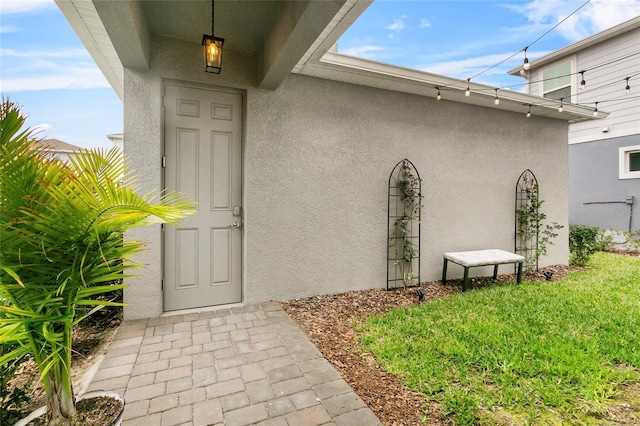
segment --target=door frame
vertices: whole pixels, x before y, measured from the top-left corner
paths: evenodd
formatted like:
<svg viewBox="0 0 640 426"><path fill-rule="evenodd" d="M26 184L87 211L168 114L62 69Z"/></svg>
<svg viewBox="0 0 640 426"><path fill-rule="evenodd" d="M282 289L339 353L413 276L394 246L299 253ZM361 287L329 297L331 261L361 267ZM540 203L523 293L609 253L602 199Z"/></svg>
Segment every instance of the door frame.
<svg viewBox="0 0 640 426"><path fill-rule="evenodd" d="M166 151L166 134L165 111L166 87L169 85L187 88L221 92L240 95L241 99L241 132L240 139L241 147L240 172L241 180L240 185L242 205L242 218L240 259L241 267L241 301L237 303L214 305L189 309L167 311L165 307L165 293L164 289L166 270L165 228L162 224L161 243L161 280L162 312L175 314L182 311L217 309L224 307L240 306L244 304L246 292L246 234L245 230L247 226L246 216L245 167L246 132L247 101L246 90L228 87L174 79L163 78L161 84L161 132L161 182L163 190L166 189L166 169L165 165Z"/></svg>

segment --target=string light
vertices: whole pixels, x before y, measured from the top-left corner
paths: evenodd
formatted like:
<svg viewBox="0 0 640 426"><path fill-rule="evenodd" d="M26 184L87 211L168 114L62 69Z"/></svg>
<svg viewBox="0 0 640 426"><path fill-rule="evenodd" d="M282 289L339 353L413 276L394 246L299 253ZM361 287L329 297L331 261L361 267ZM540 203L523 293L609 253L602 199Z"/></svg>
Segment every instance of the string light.
<svg viewBox="0 0 640 426"><path fill-rule="evenodd" d="M529 46L527 46L523 49L524 51L525 56L524 59L523 68L526 72L527 71L530 69L530 65L529 61L527 57L527 50Z"/></svg>
<svg viewBox="0 0 640 426"><path fill-rule="evenodd" d="M529 109L526 115L527 118L530 118L531 116L531 109L532 105L530 103L529 105Z"/></svg>
<svg viewBox="0 0 640 426"><path fill-rule="evenodd" d="M437 86L436 88L438 91L436 96L436 100L440 101L442 98L440 90Z"/></svg>
<svg viewBox="0 0 640 426"><path fill-rule="evenodd" d="M469 97L471 93L470 90L470 78L468 78L467 81L467 88L465 92L465 96L468 97Z"/></svg>
<svg viewBox="0 0 640 426"><path fill-rule="evenodd" d="M629 83L630 76L625 78L626 82L626 85L625 90L626 94L630 94L631 93L631 89Z"/></svg>
<svg viewBox="0 0 640 426"><path fill-rule="evenodd" d="M561 20L554 26L548 30L531 43L524 49L526 55L526 49L527 49L536 43L544 37L554 30L568 19L575 14L581 9L587 5L592 0L586 0L583 4ZM472 78L478 77L478 76L483 74L500 65L509 60L520 53L520 50L506 58L500 62L482 71L471 77Z"/></svg>
<svg viewBox="0 0 640 426"><path fill-rule="evenodd" d="M598 107L597 107L599 102L595 102L595 108L593 112L593 116L596 117L598 116Z"/></svg>
<svg viewBox="0 0 640 426"><path fill-rule="evenodd" d="M500 101L498 97L498 90L496 87L495 92L495 96L494 103L495 105L499 105Z"/></svg>
<svg viewBox="0 0 640 426"><path fill-rule="evenodd" d="M586 82L584 78L584 72L586 71L580 71L581 76L580 89L583 90L584 90L586 86Z"/></svg>
<svg viewBox="0 0 640 426"><path fill-rule="evenodd" d="M565 98L561 98L560 101L560 105L558 109L558 112L562 113L563 111L563 99Z"/></svg>

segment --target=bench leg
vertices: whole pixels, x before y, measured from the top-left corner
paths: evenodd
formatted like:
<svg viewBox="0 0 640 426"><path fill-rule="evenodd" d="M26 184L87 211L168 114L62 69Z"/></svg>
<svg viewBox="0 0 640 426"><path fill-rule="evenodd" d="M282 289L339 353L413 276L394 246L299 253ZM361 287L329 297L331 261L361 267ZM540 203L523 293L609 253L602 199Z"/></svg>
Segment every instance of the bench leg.
<svg viewBox="0 0 640 426"><path fill-rule="evenodd" d="M522 267L523 263L521 261L519 264L518 262L517 275L517 282L519 285L521 281L522 271Z"/></svg>
<svg viewBox="0 0 640 426"><path fill-rule="evenodd" d="M496 264L495 266L494 264L494 269L493 278L494 282L497 278L498 272L498 264Z"/></svg>
<svg viewBox="0 0 640 426"><path fill-rule="evenodd" d="M446 278L448 262L448 259L445 258L444 260L442 276L442 284L445 285L446 283Z"/></svg>
<svg viewBox="0 0 640 426"><path fill-rule="evenodd" d="M469 267L464 266L464 273L463 288L463 292L465 292L467 287L468 281L468 275Z"/></svg>

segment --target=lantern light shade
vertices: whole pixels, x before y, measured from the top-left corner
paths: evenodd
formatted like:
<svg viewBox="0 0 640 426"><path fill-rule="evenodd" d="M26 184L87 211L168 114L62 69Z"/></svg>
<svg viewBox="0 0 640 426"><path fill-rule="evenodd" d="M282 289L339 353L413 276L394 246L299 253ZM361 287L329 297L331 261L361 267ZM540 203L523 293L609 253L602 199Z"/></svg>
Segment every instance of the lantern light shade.
<svg viewBox="0 0 640 426"><path fill-rule="evenodd" d="M202 44L204 47L205 72L220 74L222 61L222 52L224 40L223 38L216 37L213 35L208 35L204 34L202 40Z"/></svg>

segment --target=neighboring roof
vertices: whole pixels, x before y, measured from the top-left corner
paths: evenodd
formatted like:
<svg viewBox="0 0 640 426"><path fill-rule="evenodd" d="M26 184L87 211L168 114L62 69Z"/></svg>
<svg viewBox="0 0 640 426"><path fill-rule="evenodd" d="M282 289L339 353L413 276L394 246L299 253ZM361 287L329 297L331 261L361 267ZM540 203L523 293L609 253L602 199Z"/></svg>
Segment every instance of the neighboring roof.
<svg viewBox="0 0 640 426"><path fill-rule="evenodd" d="M522 93L505 90L499 90L500 105L494 105L495 87L473 83L469 84L473 95L464 97L467 81L352 57L334 52L330 49L373 1L367 0L301 1L269 1L261 2L236 0L221 2L216 7L216 16L226 17L216 21L216 33L224 34L231 50L244 51L261 59L258 87L265 89L276 89L290 73L295 73L354 84L419 95L435 97L439 87L445 100L522 113L533 107L532 114L564 120L570 123L594 119L592 109L576 105L564 106L564 113L557 112L559 102ZM148 69L151 33L156 33L183 40L197 40L210 23L211 9L208 2L198 1L167 2L158 0L110 2L106 1L94 2L83 0L56 0L57 4L115 90L122 99L123 89L123 68ZM608 113L601 111L599 118L605 117Z"/></svg>
<svg viewBox="0 0 640 426"><path fill-rule="evenodd" d="M47 148L52 150L56 152L61 152L70 153L74 152L83 151L84 149L80 147L61 141L57 139L43 139L34 141L34 144L39 146L41 148Z"/></svg>
<svg viewBox="0 0 640 426"><path fill-rule="evenodd" d="M595 34L591 36L548 54L530 62L530 68L536 68L574 54L587 48L636 29L640 27L640 16L638 16L601 32ZM512 75L519 76L522 69L521 65L507 72Z"/></svg>

